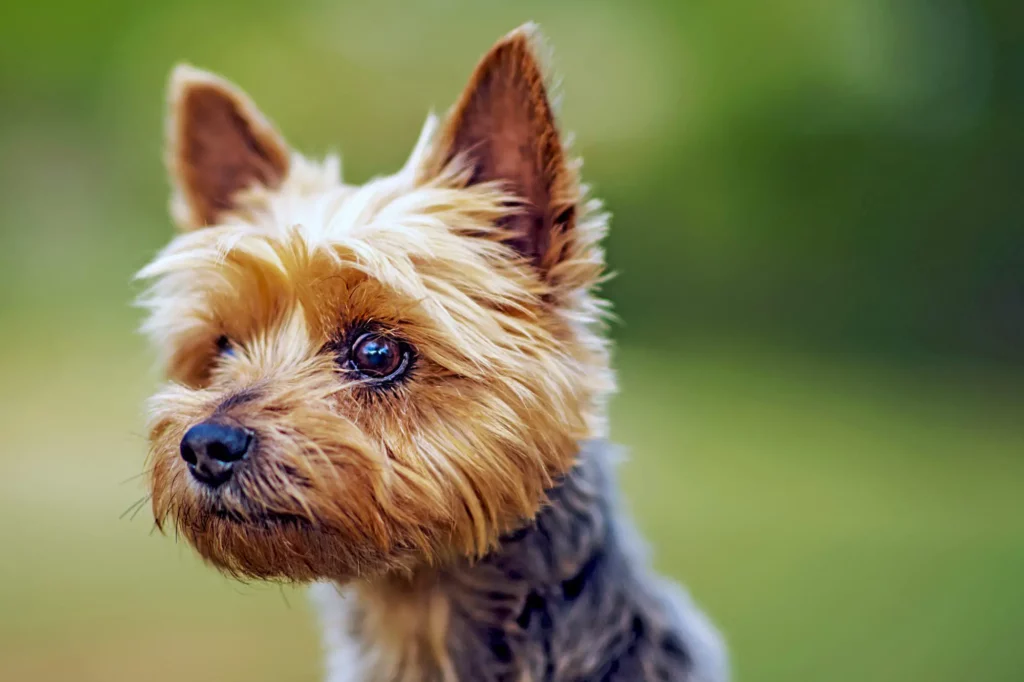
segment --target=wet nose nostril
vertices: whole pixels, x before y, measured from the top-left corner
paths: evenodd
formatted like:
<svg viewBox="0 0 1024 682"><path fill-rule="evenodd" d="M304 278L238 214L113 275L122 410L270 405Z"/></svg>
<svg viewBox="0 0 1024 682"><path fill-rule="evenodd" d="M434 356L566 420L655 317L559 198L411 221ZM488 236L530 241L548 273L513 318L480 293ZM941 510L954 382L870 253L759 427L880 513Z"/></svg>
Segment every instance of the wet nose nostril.
<svg viewBox="0 0 1024 682"><path fill-rule="evenodd" d="M245 457L248 452L251 439L251 435L247 430L235 427L227 427L217 440L208 446L208 452L209 456L221 462L229 463L237 461Z"/></svg>
<svg viewBox="0 0 1024 682"><path fill-rule="evenodd" d="M197 463L197 458L195 452L190 445L183 441L180 449L182 458L186 463L194 465Z"/></svg>
<svg viewBox="0 0 1024 682"><path fill-rule="evenodd" d="M227 446L225 444L218 442L213 442L208 446L207 451L209 456L214 459L223 462L232 461L232 457Z"/></svg>

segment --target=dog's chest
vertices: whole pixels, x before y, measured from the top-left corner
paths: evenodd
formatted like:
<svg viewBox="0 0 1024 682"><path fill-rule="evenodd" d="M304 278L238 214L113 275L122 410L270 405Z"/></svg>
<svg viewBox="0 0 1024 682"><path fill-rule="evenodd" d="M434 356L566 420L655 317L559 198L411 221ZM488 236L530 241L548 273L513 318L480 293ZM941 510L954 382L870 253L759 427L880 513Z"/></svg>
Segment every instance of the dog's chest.
<svg viewBox="0 0 1024 682"><path fill-rule="evenodd" d="M338 592L333 586L317 586L317 598L324 616L328 650L328 682L581 682L594 680L616 682L697 681L689 643L658 613L631 599L622 591L609 589L598 566L587 566L576 581L569 581L550 591L519 590L517 581L478 582L473 591L460 594L437 612L436 623L429 617L416 623L414 632L396 632L412 624L390 619L395 630L384 634L373 624L355 595Z"/></svg>

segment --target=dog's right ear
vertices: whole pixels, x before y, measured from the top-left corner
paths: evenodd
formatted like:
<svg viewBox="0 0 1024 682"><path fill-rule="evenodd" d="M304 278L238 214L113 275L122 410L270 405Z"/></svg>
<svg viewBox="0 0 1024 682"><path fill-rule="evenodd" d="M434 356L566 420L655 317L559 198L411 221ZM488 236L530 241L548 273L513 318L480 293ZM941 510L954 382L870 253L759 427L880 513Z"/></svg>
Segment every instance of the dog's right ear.
<svg viewBox="0 0 1024 682"><path fill-rule="evenodd" d="M575 238L576 210L580 194L575 169L566 157L547 92L540 54L544 52L538 29L534 24L525 24L498 41L479 62L468 84L447 118L434 144L432 155L427 161L425 175L429 177L459 159L469 168L469 183L494 182L521 200L521 205L501 222L512 246L547 275L570 255Z"/></svg>
<svg viewBox="0 0 1024 682"><path fill-rule="evenodd" d="M186 65L178 65L172 73L169 86L169 111L167 147L167 163L173 189L172 215L182 229L191 230L220 222L224 215L238 208L239 193L254 186L277 187L287 174L289 166L289 149L281 136L241 90L215 75Z"/></svg>

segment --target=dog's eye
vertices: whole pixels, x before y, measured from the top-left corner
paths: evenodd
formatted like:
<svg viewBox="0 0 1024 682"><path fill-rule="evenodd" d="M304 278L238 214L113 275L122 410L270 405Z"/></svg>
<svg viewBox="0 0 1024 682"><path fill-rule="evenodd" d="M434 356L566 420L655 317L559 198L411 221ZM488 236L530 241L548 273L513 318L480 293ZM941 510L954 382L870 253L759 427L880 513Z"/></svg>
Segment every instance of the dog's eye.
<svg viewBox="0 0 1024 682"><path fill-rule="evenodd" d="M350 361L351 367L367 378L375 380L389 380L395 378L404 373L409 364L410 352L407 346L395 339L371 333L361 335L353 344L350 353Z"/></svg>
<svg viewBox="0 0 1024 682"><path fill-rule="evenodd" d="M217 338L216 343L218 354L223 355L234 355L235 350L234 345L230 338L226 335L222 335Z"/></svg>

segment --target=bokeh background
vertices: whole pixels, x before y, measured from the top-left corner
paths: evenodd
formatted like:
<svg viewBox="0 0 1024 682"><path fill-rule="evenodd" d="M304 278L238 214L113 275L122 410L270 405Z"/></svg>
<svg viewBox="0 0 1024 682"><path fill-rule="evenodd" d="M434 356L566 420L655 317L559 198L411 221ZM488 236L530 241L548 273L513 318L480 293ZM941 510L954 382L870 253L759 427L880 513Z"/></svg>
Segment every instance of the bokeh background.
<svg viewBox="0 0 1024 682"><path fill-rule="evenodd" d="M410 149L427 109L445 110L490 42L526 19L538 19L553 43L564 96L561 117L587 162L585 175L615 214L608 252L619 277L606 288L624 322L615 327L623 392L613 406L614 434L633 454L622 473L626 497L653 545L656 566L686 583L728 636L739 681L1018 682L1024 678L1024 190L1024 18L1014 4L963 0L747 0L628 2L337 2L46 1L2 3L0 25L0 681L315 681L321 675L318 636L304 593L286 587L234 584L199 564L182 544L153 532L148 508L129 513L142 494L142 402L160 378L138 336L132 275L171 235L161 157L164 83L179 59L224 73L248 90L297 147L311 154L340 150L350 182L395 169Z"/></svg>

